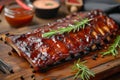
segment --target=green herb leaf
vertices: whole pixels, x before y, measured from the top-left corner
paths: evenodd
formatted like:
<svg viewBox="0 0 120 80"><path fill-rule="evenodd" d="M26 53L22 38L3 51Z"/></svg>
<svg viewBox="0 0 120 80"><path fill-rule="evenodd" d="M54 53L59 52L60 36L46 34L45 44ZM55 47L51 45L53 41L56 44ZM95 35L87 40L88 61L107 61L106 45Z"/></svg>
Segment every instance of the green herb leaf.
<svg viewBox="0 0 120 80"><path fill-rule="evenodd" d="M120 48L120 35L118 35L114 41L114 43L109 46L108 51L104 52L101 52L102 56L108 55L112 54L112 56L116 56L118 53L117 48Z"/></svg>
<svg viewBox="0 0 120 80"><path fill-rule="evenodd" d="M78 61L74 63L74 66L72 68L75 73L76 71L76 73L73 80L80 78L83 80L89 80L91 75L93 78L94 76L94 72L91 71L88 67L84 65L85 61L84 62L80 62L80 59L78 59Z"/></svg>
<svg viewBox="0 0 120 80"><path fill-rule="evenodd" d="M84 29L85 25L88 24L89 21L92 21L90 19L86 18L84 19L79 22L77 22L73 25L67 26L69 27L60 28L57 30L52 30L43 34L42 33L42 37L50 37L57 34L62 34L67 32L68 33L72 31L75 32L75 31L79 31L81 28Z"/></svg>

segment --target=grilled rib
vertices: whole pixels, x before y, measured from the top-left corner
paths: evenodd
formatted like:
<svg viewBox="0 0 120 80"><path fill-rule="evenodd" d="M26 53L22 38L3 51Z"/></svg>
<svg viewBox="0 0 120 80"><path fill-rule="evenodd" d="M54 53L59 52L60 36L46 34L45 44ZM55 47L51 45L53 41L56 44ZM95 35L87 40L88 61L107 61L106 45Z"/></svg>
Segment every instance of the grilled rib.
<svg viewBox="0 0 120 80"><path fill-rule="evenodd" d="M20 56L22 56L30 62L36 70L44 68L48 66L48 65L55 64L55 63L61 61L59 60L65 59L72 55L81 54L78 52L84 52L84 53L90 49L95 49L97 44L103 45L105 39L110 40L110 38L108 38L112 35L115 35L118 29L118 25L110 18L108 17L100 11L98 10L93 10L93 11L82 13L81 12L79 13L72 14L66 17L67 18L60 19L55 22L48 25L45 25L44 27L36 29L33 31L25 34L19 35L12 35L5 38L6 41L17 51ZM83 29L80 29L79 31L67 33L55 35L49 38L42 38L42 34L51 30L51 29L54 30L62 27L66 27L69 25L73 25L76 21L80 21L82 19L80 18L85 18L92 19L88 25Z"/></svg>

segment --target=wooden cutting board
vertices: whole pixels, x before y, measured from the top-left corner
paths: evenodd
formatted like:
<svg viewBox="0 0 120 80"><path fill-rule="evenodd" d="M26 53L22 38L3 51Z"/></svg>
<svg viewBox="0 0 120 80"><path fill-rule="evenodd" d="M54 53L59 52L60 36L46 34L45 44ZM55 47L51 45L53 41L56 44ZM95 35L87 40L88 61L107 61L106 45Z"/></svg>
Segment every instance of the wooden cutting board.
<svg viewBox="0 0 120 80"><path fill-rule="evenodd" d="M4 42L0 41L0 58L6 62L8 64L12 66L14 73L10 74L6 74L0 73L0 80L73 80L74 73L73 73L71 68L72 68L73 65L75 60L72 60L67 62L63 62L63 63L52 68L46 72L43 73L38 71L39 72L36 72L31 68L29 63L23 58L18 56L16 52L13 52L11 47L5 44ZM93 52L92 52L82 58L82 60L86 60L88 62L84 65L87 65L91 70L95 72L95 77L90 80L100 80L115 73L120 71L120 54L118 54L117 57L114 57L110 55L109 56L101 57L100 52L105 50L98 50ZM14 32L15 34L19 34L19 32L24 31L29 31L33 29L31 29L29 30L25 28L18 30L15 32L16 31L11 31L10 33ZM98 58L95 60L92 59L93 54L98 54ZM9 52L13 53L11 54L13 55L8 55ZM120 53L120 49L119 52Z"/></svg>

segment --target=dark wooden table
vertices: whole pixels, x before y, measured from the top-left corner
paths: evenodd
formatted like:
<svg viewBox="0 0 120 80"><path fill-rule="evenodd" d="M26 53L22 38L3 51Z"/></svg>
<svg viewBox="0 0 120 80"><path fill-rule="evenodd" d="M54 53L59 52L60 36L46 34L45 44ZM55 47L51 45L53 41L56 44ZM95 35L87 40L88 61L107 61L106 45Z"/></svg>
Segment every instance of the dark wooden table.
<svg viewBox="0 0 120 80"><path fill-rule="evenodd" d="M4 42L0 42L0 58L4 60L9 64L12 65L12 66L16 72L15 74L9 74L11 75L4 74L0 72L0 80L19 80L21 79L17 77L21 77L19 76L23 74L24 75L25 75L26 79L24 80L33 80L27 76L31 76L32 73L31 72L32 69L30 69L27 62L23 59L19 57L15 54L11 55L13 56L8 56L8 52L12 51L11 50L11 48L3 43ZM98 75L97 75L95 79L92 80L101 80L98 78L103 77L104 79L105 80L120 80L120 55L119 55L117 59L112 58L114 57L108 56L107 58L103 59L100 57L96 62L92 60L91 60L90 56L85 57L88 58L90 63L87 64L87 65L91 67L91 69L97 73L101 73ZM45 19L39 18L34 15L34 18L31 24L30 25L19 28L17 28L17 29L10 26L5 19L3 13L4 15L4 11L3 10L1 14L0 15L0 21L1 19L0 26L0 33L13 32L13 33L28 31L36 28L39 27L35 25L40 25L48 23L53 22L57 19L64 17L68 14L69 14L65 6L61 6L61 7L58 14L55 18L47 19ZM60 73L60 72L62 73L62 71L59 70L67 71L69 72L65 74L67 75L70 75L69 71L68 67L67 69L64 65L59 67L54 70L53 70L53 74L57 74L56 75ZM40 75L44 76L45 78L46 74L42 74L36 73L37 79L35 80L41 80L41 79ZM46 73L49 75L51 74L52 75L52 72L52 71L50 72ZM93 68L93 66L95 66L96 64L97 66ZM68 65L69 65L71 66L72 65L68 63ZM11 0L6 0L9 1L13 1ZM71 80L73 79L69 79L67 80ZM94 65L92 64L91 63L94 63ZM120 53L120 51L118 52ZM58 69L58 73L57 71ZM50 74L49 74L47 73L50 73ZM59 80L58 78L57 80ZM64 69L61 69L62 68ZM63 73L64 74L66 73Z"/></svg>

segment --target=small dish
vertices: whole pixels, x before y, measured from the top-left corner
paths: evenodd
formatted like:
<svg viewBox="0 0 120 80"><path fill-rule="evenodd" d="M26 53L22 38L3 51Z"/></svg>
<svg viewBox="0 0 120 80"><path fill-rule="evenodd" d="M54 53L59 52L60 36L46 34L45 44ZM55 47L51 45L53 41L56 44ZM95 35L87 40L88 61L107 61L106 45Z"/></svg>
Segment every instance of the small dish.
<svg viewBox="0 0 120 80"><path fill-rule="evenodd" d="M37 0L33 2L33 5L35 9L35 13L37 17L44 18L51 18L56 16L60 6L60 3L58 1L52 0L43 0L45 1L41 0Z"/></svg>
<svg viewBox="0 0 120 80"><path fill-rule="evenodd" d="M70 12L76 12L81 9L83 5L83 1L81 0L65 0L65 3L67 7Z"/></svg>

